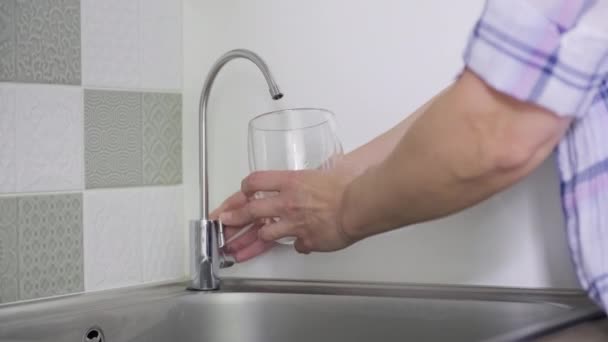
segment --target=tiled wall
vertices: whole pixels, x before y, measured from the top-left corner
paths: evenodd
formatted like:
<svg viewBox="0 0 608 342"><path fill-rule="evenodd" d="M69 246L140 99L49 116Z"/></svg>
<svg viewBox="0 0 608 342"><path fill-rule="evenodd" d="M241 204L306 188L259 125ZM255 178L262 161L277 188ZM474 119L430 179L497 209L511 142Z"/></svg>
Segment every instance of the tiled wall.
<svg viewBox="0 0 608 342"><path fill-rule="evenodd" d="M0 303L92 290L98 290L180 278L184 277L182 168L181 37L181 0L0 0Z"/></svg>

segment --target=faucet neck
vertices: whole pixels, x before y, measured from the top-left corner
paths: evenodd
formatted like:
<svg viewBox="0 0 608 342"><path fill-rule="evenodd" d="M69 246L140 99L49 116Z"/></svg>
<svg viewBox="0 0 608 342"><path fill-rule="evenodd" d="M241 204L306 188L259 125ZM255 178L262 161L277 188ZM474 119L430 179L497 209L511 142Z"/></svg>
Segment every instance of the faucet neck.
<svg viewBox="0 0 608 342"><path fill-rule="evenodd" d="M263 59L253 52L245 49L236 49L228 52L220 57L211 68L203 86L200 99L199 108L199 175L201 218L207 220L209 213L209 206L207 154L207 108L211 90L214 82L219 72L229 61L240 58L249 60L255 64L262 73L268 85L270 94L273 100L280 100L283 96L270 71Z"/></svg>

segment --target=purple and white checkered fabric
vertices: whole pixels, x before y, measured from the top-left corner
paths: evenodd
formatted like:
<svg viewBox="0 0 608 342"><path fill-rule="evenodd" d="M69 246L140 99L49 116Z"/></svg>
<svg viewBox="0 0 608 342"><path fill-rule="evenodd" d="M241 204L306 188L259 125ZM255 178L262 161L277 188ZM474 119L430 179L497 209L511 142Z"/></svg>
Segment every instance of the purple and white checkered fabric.
<svg viewBox="0 0 608 342"><path fill-rule="evenodd" d="M597 303L608 309L608 0L487 0L483 14L474 29L464 55L466 66L496 89L524 101L533 102L551 110L558 115L574 117L573 123L559 144L557 151L562 187L562 201L567 224L569 245L577 274L582 286Z"/></svg>

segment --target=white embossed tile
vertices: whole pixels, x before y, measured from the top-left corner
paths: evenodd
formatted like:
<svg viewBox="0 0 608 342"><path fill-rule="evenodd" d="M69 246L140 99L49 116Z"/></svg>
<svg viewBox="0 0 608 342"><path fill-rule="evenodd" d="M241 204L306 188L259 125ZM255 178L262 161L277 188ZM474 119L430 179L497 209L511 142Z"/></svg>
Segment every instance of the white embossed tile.
<svg viewBox="0 0 608 342"><path fill-rule="evenodd" d="M85 291L98 290L135 285L142 282L142 251L141 230L142 198L141 189L122 189L120 190L102 190L85 192L84 199L84 233Z"/></svg>
<svg viewBox="0 0 608 342"><path fill-rule="evenodd" d="M141 54L142 62L141 87L148 89L181 89L181 72L182 68L181 47L181 0L141 0Z"/></svg>
<svg viewBox="0 0 608 342"><path fill-rule="evenodd" d="M184 231L185 227L183 221L183 204L182 187L177 187L157 187L145 189L143 193L143 222L142 229L144 282L152 282L184 278Z"/></svg>
<svg viewBox="0 0 608 342"><path fill-rule="evenodd" d="M15 192L16 188L16 162L15 158L16 154L15 145L16 134L15 111L15 101L16 97L14 87L6 85L0 85L0 193L8 193Z"/></svg>
<svg viewBox="0 0 608 342"><path fill-rule="evenodd" d="M17 192L45 191L78 190L83 188L83 125L82 92L81 88L45 85L26 85L17 87L16 115L17 129L16 157L17 173Z"/></svg>
<svg viewBox="0 0 608 342"><path fill-rule="evenodd" d="M83 0L81 4L82 9L83 65L83 85L88 86L121 87L133 88L140 86L140 49L141 41L139 37L139 24L140 20L139 5L139 0ZM160 69L165 66L157 65Z"/></svg>

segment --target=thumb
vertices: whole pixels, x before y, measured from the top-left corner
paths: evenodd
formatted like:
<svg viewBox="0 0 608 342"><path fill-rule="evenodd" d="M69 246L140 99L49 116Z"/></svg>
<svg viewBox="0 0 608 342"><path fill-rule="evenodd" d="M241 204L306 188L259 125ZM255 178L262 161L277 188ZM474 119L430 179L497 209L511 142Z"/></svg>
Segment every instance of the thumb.
<svg viewBox="0 0 608 342"><path fill-rule="evenodd" d="M301 254L305 254L307 255L311 253L311 250L305 246L302 239L297 239L294 244L294 247L297 252Z"/></svg>

